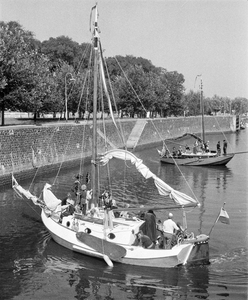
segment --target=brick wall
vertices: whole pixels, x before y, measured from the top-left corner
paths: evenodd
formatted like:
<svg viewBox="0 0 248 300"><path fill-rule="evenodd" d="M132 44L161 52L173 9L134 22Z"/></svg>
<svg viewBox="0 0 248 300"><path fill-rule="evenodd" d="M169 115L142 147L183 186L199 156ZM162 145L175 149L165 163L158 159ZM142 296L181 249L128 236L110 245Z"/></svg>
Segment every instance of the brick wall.
<svg viewBox="0 0 248 300"><path fill-rule="evenodd" d="M91 156L92 132L92 124L87 124L83 122L78 124L74 123L67 123L45 124L41 126L18 126L4 127L0 128L0 186L10 182L10 174L13 172L24 178L32 177L38 168L45 172L54 170L62 165L67 166L75 164L83 157L86 158ZM163 139L179 136L187 132L196 133L200 131L200 117L189 117L187 118L174 118L147 120L146 126L140 134L137 146L143 146L154 143L159 143ZM112 144L119 148L124 146L123 142L117 133L111 121L106 123L107 140L103 139L103 124L98 125L98 143L99 152L104 152L110 149ZM219 117L205 117L205 128L206 132L235 131L233 117L227 116ZM136 122L136 118L131 120L122 120L121 124L125 142L127 140Z"/></svg>

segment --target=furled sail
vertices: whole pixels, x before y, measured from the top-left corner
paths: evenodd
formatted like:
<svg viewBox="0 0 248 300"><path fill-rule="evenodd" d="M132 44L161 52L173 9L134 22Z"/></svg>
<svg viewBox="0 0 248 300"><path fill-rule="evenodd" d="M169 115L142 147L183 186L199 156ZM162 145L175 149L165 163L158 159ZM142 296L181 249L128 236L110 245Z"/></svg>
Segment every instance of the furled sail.
<svg viewBox="0 0 248 300"><path fill-rule="evenodd" d="M12 186L14 190L19 197L23 198L23 196L29 200L33 200L32 201L35 205L39 205L41 207L45 207L49 210L54 212L61 211L61 204L61 200L57 199L57 197L53 194L51 190L50 191L51 185L47 183L46 183L43 190L43 200L42 200L34 195L28 190L23 188L17 181L13 175L12 176ZM65 207L67 206L63 206L62 208Z"/></svg>
<svg viewBox="0 0 248 300"><path fill-rule="evenodd" d="M130 161L143 176L143 177L147 179L152 177L160 195L168 196L178 205L184 206L187 205L192 205L197 206L199 203L199 201L181 192L175 190L158 177L153 173L150 171L148 167L144 165L142 160L138 158L132 153L128 151L122 149L118 149L114 150L111 150L102 155L100 162L102 165L106 165L109 161L110 159L115 158L123 160L127 160Z"/></svg>
<svg viewBox="0 0 248 300"><path fill-rule="evenodd" d="M39 198L38 198L30 193L29 191L25 189L20 185L19 184L13 175L12 176L12 186L14 190L19 197L23 198L23 195L26 198L30 200L32 200L35 205L39 205L41 204Z"/></svg>
<svg viewBox="0 0 248 300"><path fill-rule="evenodd" d="M53 194L51 190L50 191L51 185L47 183L46 183L43 190L43 199L45 203L47 208L52 211L54 211L59 207L57 206L61 206L61 200L57 199L57 197Z"/></svg>

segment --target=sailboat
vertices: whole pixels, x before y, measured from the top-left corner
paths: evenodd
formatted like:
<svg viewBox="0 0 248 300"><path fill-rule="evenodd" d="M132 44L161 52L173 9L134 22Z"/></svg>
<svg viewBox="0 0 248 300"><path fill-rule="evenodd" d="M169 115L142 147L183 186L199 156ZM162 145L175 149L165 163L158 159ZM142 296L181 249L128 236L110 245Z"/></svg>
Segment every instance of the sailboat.
<svg viewBox="0 0 248 300"><path fill-rule="evenodd" d="M202 82L201 78L200 91L201 119L202 123L202 139L196 135L191 133L187 133L180 137L173 139L168 140L167 143L174 143L174 145L178 145L177 141L183 139L188 136L193 137L194 141L194 145L192 151L187 144L184 145L180 144L179 149L176 150L176 147L173 147L171 152L166 145L166 141L163 142L163 149L158 151L160 157L160 161L163 163L176 165L193 166L224 166L234 157L235 153L225 153L221 155L221 147L219 143L219 151L211 150L209 148L209 143L210 142L206 141L205 135L204 114L203 95ZM202 75L198 75L197 77Z"/></svg>
<svg viewBox="0 0 248 300"><path fill-rule="evenodd" d="M187 234L186 215L185 211L188 207L192 208L199 207L199 201L181 192L174 189L150 171L143 161L132 153L124 149L112 149L100 154L97 151L97 134L97 108L98 74L100 74L102 86L106 89L105 79L98 24L98 11L96 4L91 11L95 13L93 34L94 62L94 82L93 105L93 128L91 170L91 186L92 194L89 201L89 213L84 213L80 210L73 210L71 214L63 215L63 211L72 205L69 200L66 205L62 205L62 201L53 193L51 184L46 183L43 189L42 197L37 196L21 186L13 175L12 180L12 187L17 194L30 200L41 208L41 220L55 242L64 247L76 252L103 260L110 266L114 264L125 264L152 267L164 268L193 263L209 263L209 236L204 234L196 236L192 233ZM147 207L134 207L119 208L113 205L113 202L106 193L103 203L99 202L100 190L98 182L99 168L106 166L113 159L131 163L144 178L153 181L159 195L163 197L165 205L159 208L154 205ZM182 209L184 225L183 232L176 240L170 249L160 248L155 241L153 248L145 248L137 244L137 236L144 227L146 220L139 217L135 212L143 210L156 209L174 209ZM122 210L134 212L133 217L126 217L117 216L113 213ZM174 206L166 206L168 199L174 202ZM110 104L109 109L114 122L111 105ZM106 96L110 102L109 95L106 91Z"/></svg>

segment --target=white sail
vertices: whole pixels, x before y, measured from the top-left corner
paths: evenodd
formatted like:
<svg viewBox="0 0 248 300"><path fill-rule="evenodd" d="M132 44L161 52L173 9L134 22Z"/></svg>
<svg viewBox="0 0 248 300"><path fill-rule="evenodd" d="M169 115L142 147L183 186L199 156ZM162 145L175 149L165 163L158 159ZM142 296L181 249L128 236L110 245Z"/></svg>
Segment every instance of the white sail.
<svg viewBox="0 0 248 300"><path fill-rule="evenodd" d="M61 200L60 200L53 194L51 190L50 191L51 185L47 183L46 183L43 190L43 199L45 203L47 208L52 211L54 211L59 207L57 206L61 206Z"/></svg>
<svg viewBox="0 0 248 300"><path fill-rule="evenodd" d="M146 165L144 165L142 160L138 158L132 153L126 150L118 149L114 150L111 150L105 153L101 158L100 162L104 165L108 163L110 159L115 158L123 160L127 160L134 164L137 170L142 174L144 178L148 179L149 178L153 178L155 184L157 188L160 195L168 196L177 204L182 206L189 205L193 205L197 206L199 204L198 200L194 199L191 197L183 193L176 190L175 190L154 174L150 170Z"/></svg>

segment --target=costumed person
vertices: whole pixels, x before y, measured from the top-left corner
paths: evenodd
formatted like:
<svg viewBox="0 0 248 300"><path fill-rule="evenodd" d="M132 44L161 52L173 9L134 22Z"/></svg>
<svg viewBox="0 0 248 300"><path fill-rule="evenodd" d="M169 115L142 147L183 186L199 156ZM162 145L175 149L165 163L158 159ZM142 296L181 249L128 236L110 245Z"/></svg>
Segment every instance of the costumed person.
<svg viewBox="0 0 248 300"><path fill-rule="evenodd" d="M104 217L104 224L105 228L108 228L113 229L113 223L112 218L113 214L112 207L112 199L111 195L109 191L105 191L103 194L103 199Z"/></svg>
<svg viewBox="0 0 248 300"><path fill-rule="evenodd" d="M86 215L86 211L87 205L86 207L87 199L86 201L87 195L87 188L85 184L81 185L81 186L79 194L79 202L80 208L83 214Z"/></svg>
<svg viewBox="0 0 248 300"><path fill-rule="evenodd" d="M227 153L227 141L225 140L223 140L223 154L226 155Z"/></svg>
<svg viewBox="0 0 248 300"><path fill-rule="evenodd" d="M137 236L139 243L143 248L150 249L154 249L155 247L155 243L153 243L149 237L150 236L144 235L145 234L141 231L140 230L137 234Z"/></svg>
<svg viewBox="0 0 248 300"><path fill-rule="evenodd" d="M156 216L153 211L154 210L149 210L144 214L144 218L145 222L140 228L144 234L148 236L155 245L157 238L157 231Z"/></svg>
<svg viewBox="0 0 248 300"><path fill-rule="evenodd" d="M164 221L163 226L164 244L165 248L167 249L171 249L172 245L173 239L175 239L175 232L179 230L179 228L176 224L172 219L173 219L173 214L171 213L168 214L168 219Z"/></svg>

